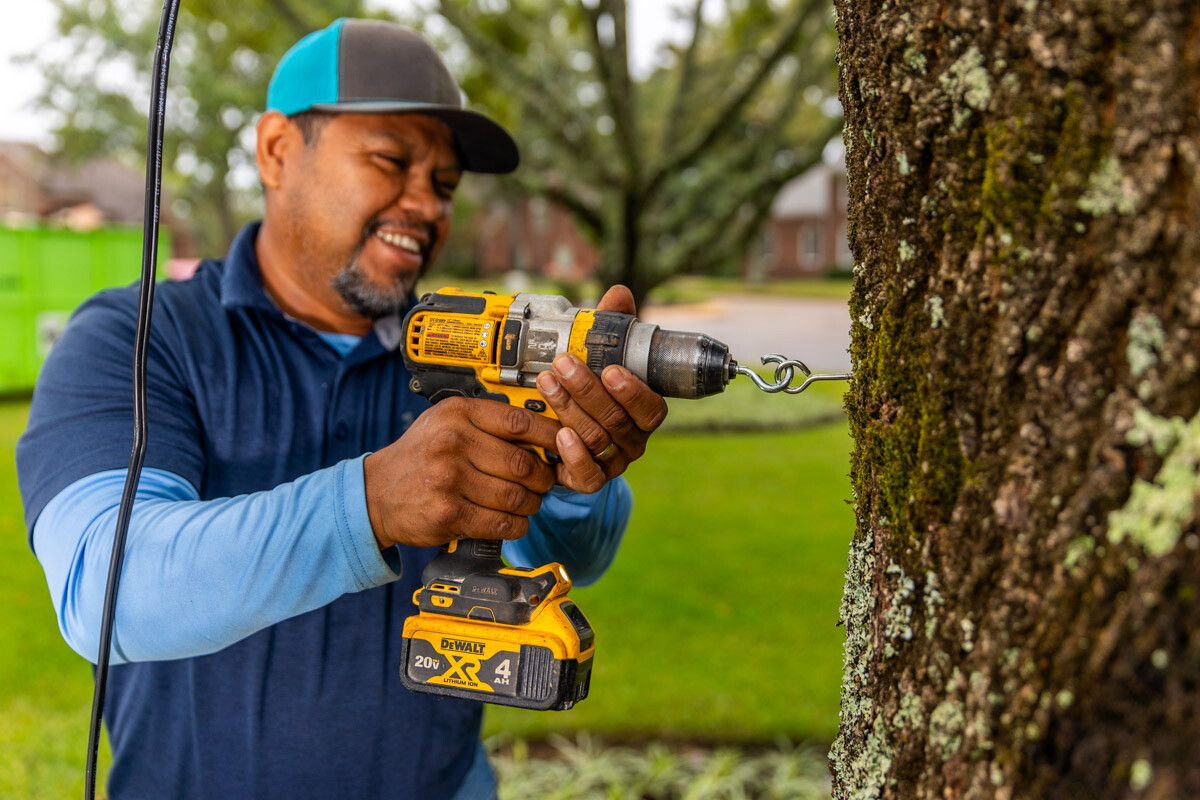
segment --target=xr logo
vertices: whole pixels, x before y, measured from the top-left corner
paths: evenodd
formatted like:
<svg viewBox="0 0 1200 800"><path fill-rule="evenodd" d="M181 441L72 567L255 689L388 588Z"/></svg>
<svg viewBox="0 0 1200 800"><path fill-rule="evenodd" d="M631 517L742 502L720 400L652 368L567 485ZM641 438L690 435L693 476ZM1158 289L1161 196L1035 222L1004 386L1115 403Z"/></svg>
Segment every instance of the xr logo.
<svg viewBox="0 0 1200 800"><path fill-rule="evenodd" d="M445 653L450 663L450 668L442 675L443 679L455 679L474 684L480 683L477 674L481 666L480 661L467 655L457 655L449 653Z"/></svg>

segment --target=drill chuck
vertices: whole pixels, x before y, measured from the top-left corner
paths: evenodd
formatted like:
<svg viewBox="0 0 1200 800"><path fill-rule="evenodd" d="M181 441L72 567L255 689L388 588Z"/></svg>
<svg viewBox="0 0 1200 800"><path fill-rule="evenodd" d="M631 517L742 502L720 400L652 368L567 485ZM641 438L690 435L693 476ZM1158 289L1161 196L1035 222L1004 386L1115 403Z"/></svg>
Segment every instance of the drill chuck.
<svg viewBox="0 0 1200 800"><path fill-rule="evenodd" d="M666 331L653 324L634 322L630 330L625 357L625 366L658 393L667 397L695 399L722 392L728 383L736 374L737 363L731 359L727 345L704 334L678 331Z"/></svg>

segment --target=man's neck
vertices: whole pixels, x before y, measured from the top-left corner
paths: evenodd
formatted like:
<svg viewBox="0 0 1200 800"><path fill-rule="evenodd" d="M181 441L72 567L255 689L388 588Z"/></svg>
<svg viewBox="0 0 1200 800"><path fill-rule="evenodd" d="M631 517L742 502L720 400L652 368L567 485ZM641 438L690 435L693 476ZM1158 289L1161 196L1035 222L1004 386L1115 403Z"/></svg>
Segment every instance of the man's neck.
<svg viewBox="0 0 1200 800"><path fill-rule="evenodd" d="M275 230L264 221L255 242L255 253L258 262L264 290L272 301L287 315L304 322L318 331L364 336L372 327L372 321L348 310L331 287L309 287L286 265L294 263L294 258Z"/></svg>

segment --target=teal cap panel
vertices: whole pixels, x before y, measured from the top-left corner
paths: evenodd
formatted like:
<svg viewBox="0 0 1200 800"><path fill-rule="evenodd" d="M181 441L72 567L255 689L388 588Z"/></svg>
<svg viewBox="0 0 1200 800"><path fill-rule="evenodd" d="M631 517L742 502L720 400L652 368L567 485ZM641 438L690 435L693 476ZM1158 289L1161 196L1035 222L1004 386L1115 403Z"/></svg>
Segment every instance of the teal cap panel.
<svg viewBox="0 0 1200 800"><path fill-rule="evenodd" d="M315 105L337 103L338 97L339 43L344 18L337 20L321 30L308 34L287 51L277 66L268 87L266 109L278 111L289 116L306 110Z"/></svg>

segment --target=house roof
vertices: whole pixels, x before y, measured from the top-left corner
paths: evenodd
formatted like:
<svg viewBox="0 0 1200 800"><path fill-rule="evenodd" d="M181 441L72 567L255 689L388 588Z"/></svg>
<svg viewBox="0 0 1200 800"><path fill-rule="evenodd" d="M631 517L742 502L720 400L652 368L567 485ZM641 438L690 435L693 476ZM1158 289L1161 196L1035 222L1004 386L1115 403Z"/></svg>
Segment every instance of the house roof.
<svg viewBox="0 0 1200 800"><path fill-rule="evenodd" d="M90 203L101 211L105 219L111 222L141 224L144 207L144 178L141 172L111 158L97 157L75 164L67 163L44 151L35 144L20 141L0 140L0 158L9 162L38 184L44 193L44 207L30 210L41 215L47 215L64 208ZM169 193L164 190L162 222L174 226L177 222L167 209L170 201Z"/></svg>
<svg viewBox="0 0 1200 800"><path fill-rule="evenodd" d="M53 169L44 179L43 184L55 207L60 208L90 202L103 212L105 218L111 221L127 223L141 223L143 214L145 189L143 176L126 166L114 160L105 158L95 158L76 165L64 166Z"/></svg>
<svg viewBox="0 0 1200 800"><path fill-rule="evenodd" d="M779 190L771 206L771 218L819 217L830 213L830 179L834 176L845 176L844 157L835 155L832 159L820 162L786 184Z"/></svg>
<svg viewBox="0 0 1200 800"><path fill-rule="evenodd" d="M47 158L45 153L34 144L22 141L0 140L0 158L5 160L20 172L25 174L32 181L40 184L46 170Z"/></svg>

